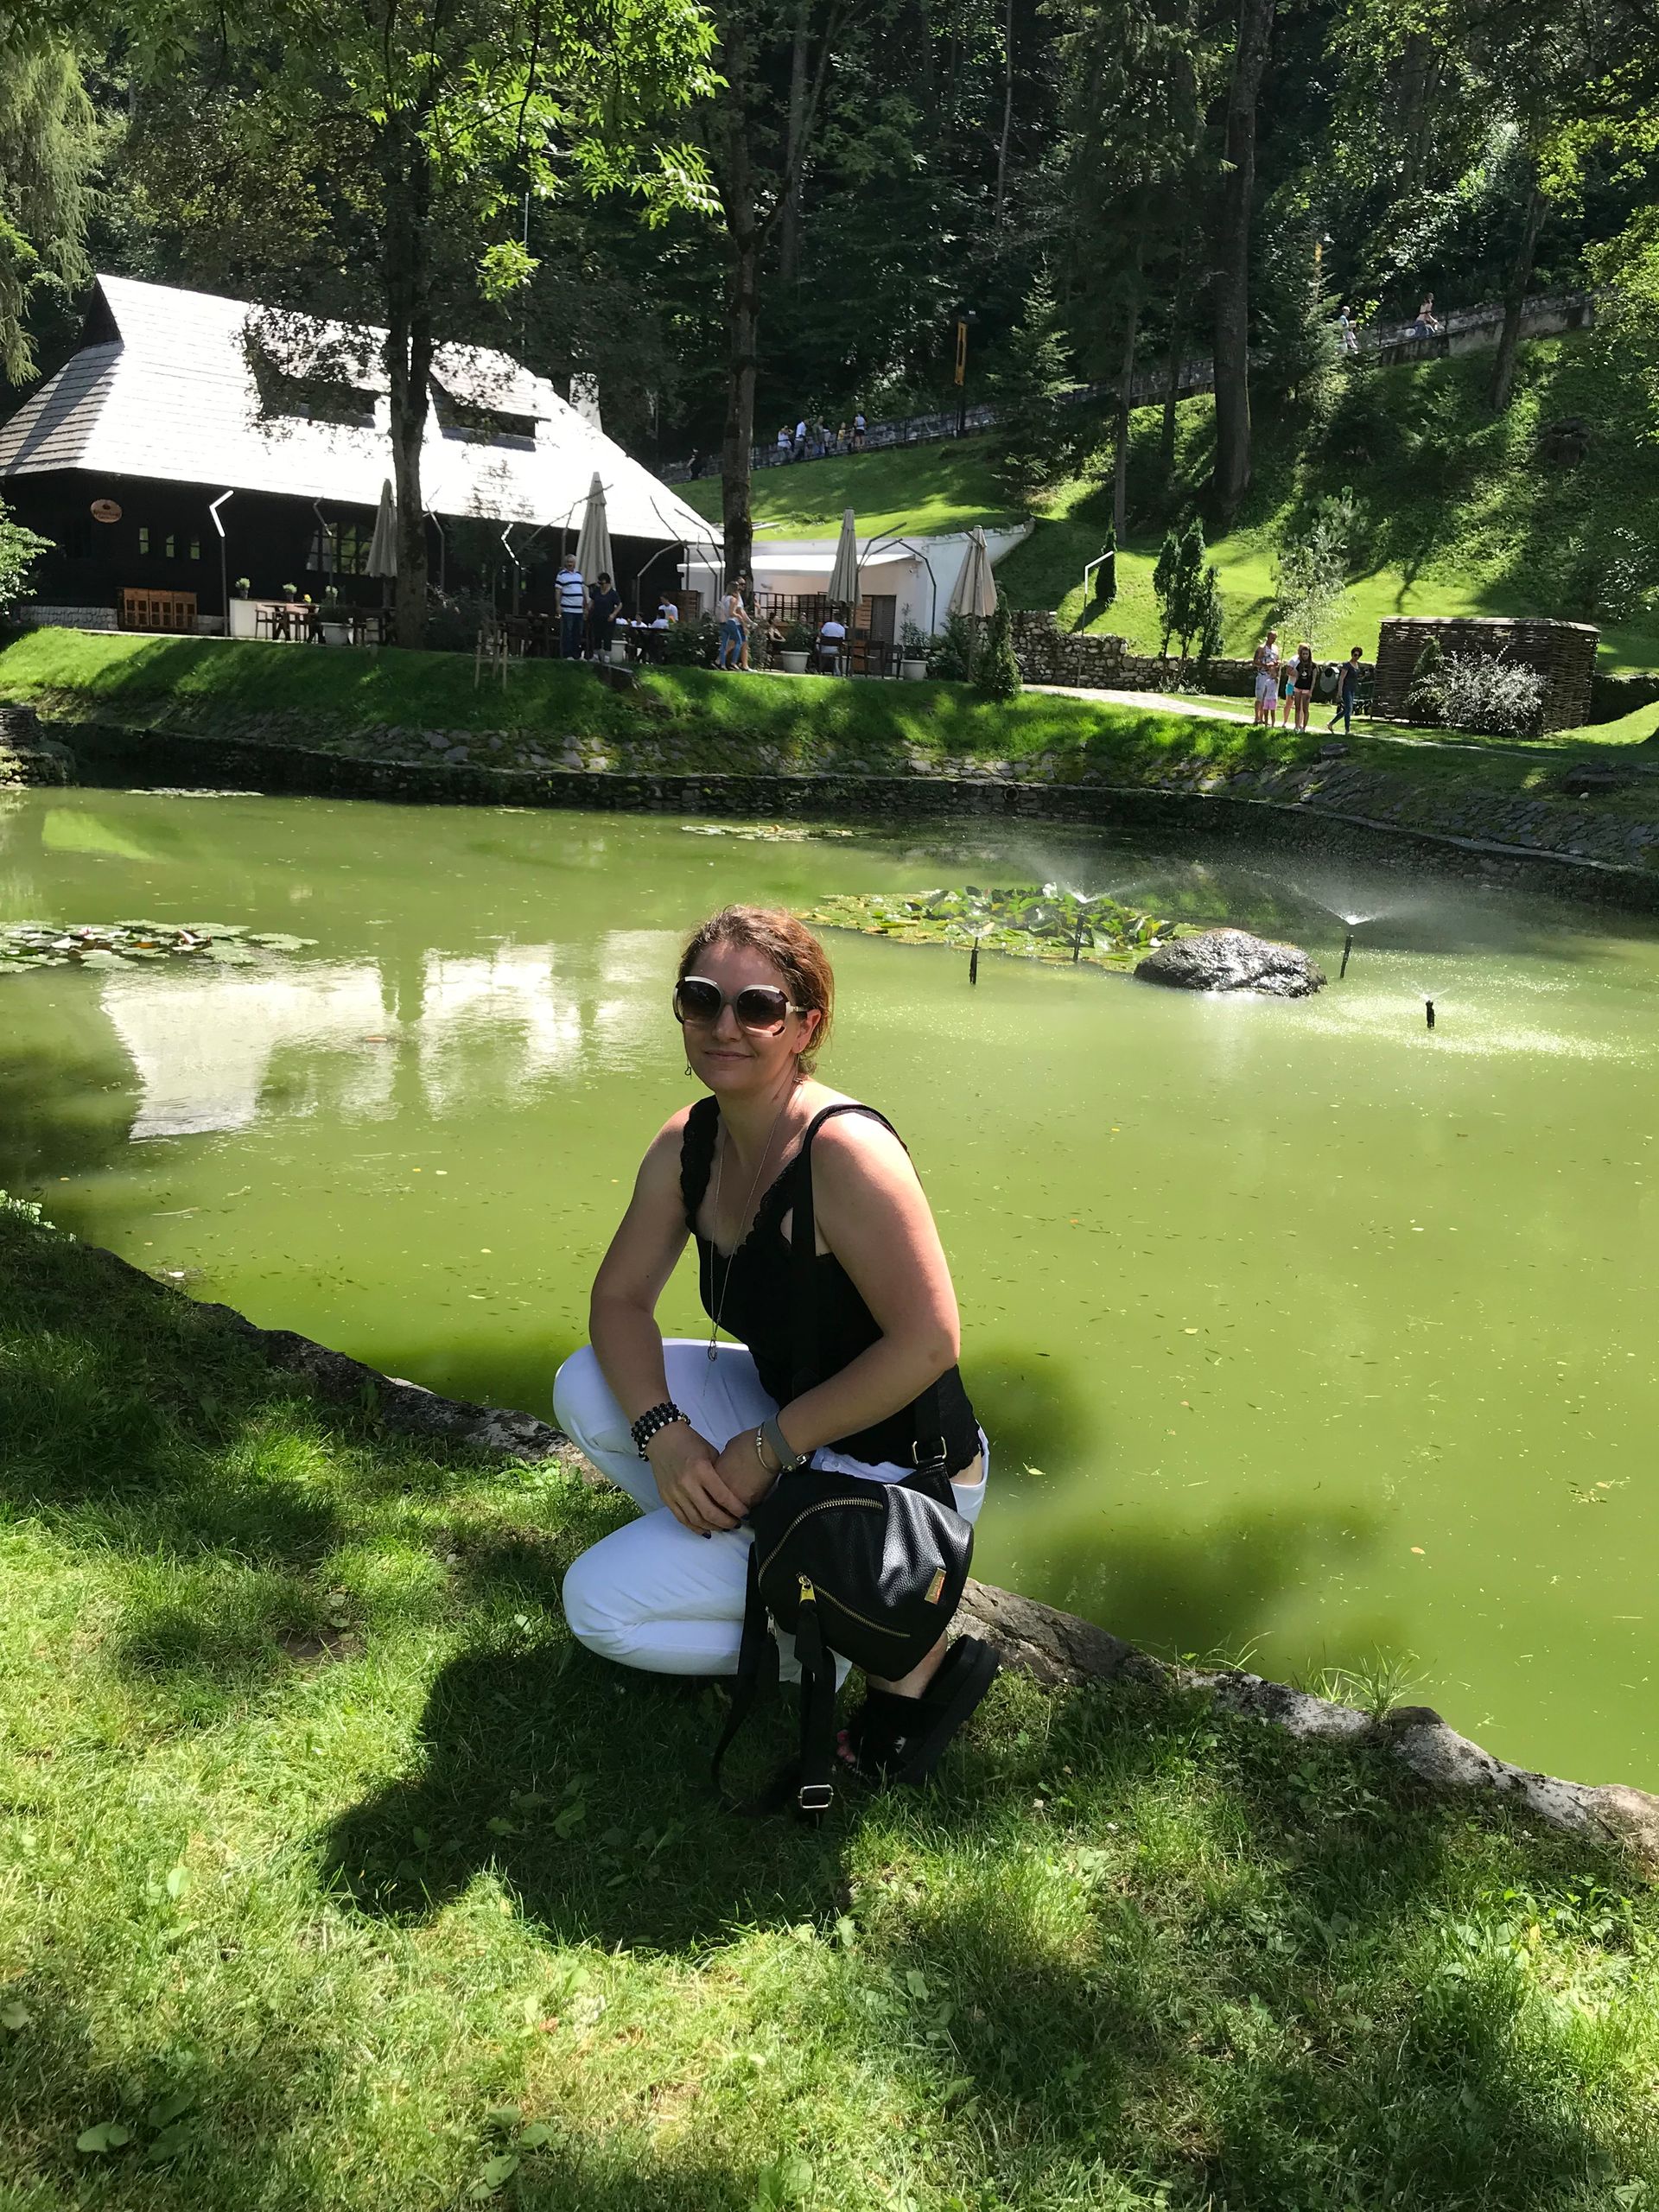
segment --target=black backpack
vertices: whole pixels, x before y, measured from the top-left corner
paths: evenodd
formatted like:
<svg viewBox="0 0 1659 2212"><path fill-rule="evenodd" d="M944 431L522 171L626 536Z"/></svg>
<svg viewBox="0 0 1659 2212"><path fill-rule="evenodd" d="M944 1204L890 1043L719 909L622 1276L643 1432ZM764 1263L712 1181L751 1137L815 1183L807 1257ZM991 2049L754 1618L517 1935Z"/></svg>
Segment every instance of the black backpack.
<svg viewBox="0 0 1659 2212"><path fill-rule="evenodd" d="M821 1817L834 1800L836 1654L887 1680L902 1678L937 1644L961 1601L972 1557L973 1528L956 1508L935 1385L916 1400L915 1472L889 1484L804 1467L785 1474L747 1516L754 1535L749 1554L745 1617L731 1711L712 1759L716 1788L722 1762L763 1686L776 1678L778 1654L772 1624L793 1634L801 1669L799 1760L785 1787L744 1810L777 1810L791 1801L804 1819ZM791 1238L792 1322L797 1361L791 1394L798 1395L818 1379L815 1227L810 1147L818 1124L852 1106L830 1108L810 1128L799 1154Z"/></svg>

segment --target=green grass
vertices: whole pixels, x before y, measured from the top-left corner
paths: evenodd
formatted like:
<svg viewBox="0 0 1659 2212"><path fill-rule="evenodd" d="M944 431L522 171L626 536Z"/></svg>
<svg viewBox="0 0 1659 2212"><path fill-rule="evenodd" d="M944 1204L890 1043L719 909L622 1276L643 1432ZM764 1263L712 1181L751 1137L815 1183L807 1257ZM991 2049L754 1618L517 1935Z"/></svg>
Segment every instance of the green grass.
<svg viewBox="0 0 1659 2212"><path fill-rule="evenodd" d="M758 534L783 537L836 536L847 506L855 509L861 537L897 530L941 534L1020 518L1020 504L997 481L986 437L899 448L758 470L752 480L752 511ZM716 523L721 515L719 479L704 479L676 487L698 512Z"/></svg>
<svg viewBox="0 0 1659 2212"><path fill-rule="evenodd" d="M1375 1750L1299 1745L1187 1698L1126 1688L1047 1694L1005 1677L927 1797L861 1800L815 1834L722 1816L705 1787L719 1694L614 1670L571 1646L557 1605L563 1567L622 1512L562 1466L507 1464L389 1438L364 1408L329 1408L265 1367L214 1310L162 1296L3 1204L0 1211L0 2200L10 2211L435 2212L488 2197L524 2212L955 2212L1215 2211L1592 2212L1659 2190L1659 1903L1618 1865L1490 1807L1428 1799Z"/></svg>
<svg viewBox="0 0 1659 2212"><path fill-rule="evenodd" d="M1535 341L1522 348L1514 404L1496 420L1484 407L1488 354L1379 370L1347 395L1327 423L1258 416L1254 485L1236 527L1211 548L1227 608L1227 651L1250 652L1273 609L1273 537L1318 493L1351 484L1370 518L1360 569L1319 649L1337 655L1358 642L1371 654L1385 615L1561 614L1563 546L1574 533L1593 543L1621 524L1649 537L1659 494L1659 450L1634 438L1584 338ZM753 482L755 518L795 536L834 536L845 505L854 505L861 530L953 530L1008 518L1010 502L995 479L984 438L759 472ZM1083 611L1081 571L1100 550L1112 506L1099 455L1086 471L1039 501L1033 536L1006 557L998 576L1014 606L1057 608L1068 624ZM1119 597L1087 626L1119 632L1146 650L1159 643L1151 579L1162 525L1135 524L1118 559ZM1181 404L1174 505L1192 499L1207 475L1213 404L1202 396ZM1659 667L1659 610L1603 627L1599 664L1608 671ZM1587 418L1595 432L1588 460L1568 472L1539 457L1537 435L1544 424L1571 415ZM1134 417L1133 498L1146 505L1159 493L1159 410L1144 409ZM692 486L701 512L719 516L718 484Z"/></svg>
<svg viewBox="0 0 1659 2212"><path fill-rule="evenodd" d="M0 654L0 696L36 699L73 744L73 717L87 715L404 759L432 759L420 735L429 727L474 738L478 759L499 766L531 766L533 751L576 739L583 762L635 772L910 772L916 765L949 774L985 761L1007 761L1065 782L1143 783L1313 761L1327 738L1319 717L1303 733L1147 706L1132 692L1073 696L1028 690L1005 707L960 684L849 682L690 670L652 672L631 694L613 694L586 670L538 660L513 664L505 684L474 685L467 656L36 631ZM1527 743L1447 742L1443 734L1357 727L1346 760L1410 783L1411 802L1401 822L1431 830L1459 798L1541 795L1563 748L1578 759L1624 751L1659 734L1659 708L1646 708L1614 722ZM1645 777L1573 806L1648 820L1659 806L1653 780Z"/></svg>

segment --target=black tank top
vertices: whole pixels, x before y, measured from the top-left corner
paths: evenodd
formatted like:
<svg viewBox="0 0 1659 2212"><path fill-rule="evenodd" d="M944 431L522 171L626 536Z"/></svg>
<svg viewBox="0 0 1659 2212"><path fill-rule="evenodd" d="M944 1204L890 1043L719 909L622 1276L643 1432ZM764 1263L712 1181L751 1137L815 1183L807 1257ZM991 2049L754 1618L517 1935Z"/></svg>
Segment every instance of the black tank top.
<svg viewBox="0 0 1659 2212"><path fill-rule="evenodd" d="M680 1176L685 1221L698 1249L700 1295L704 1310L752 1351L763 1389L781 1406L795 1395L791 1252L780 1224L791 1211L801 1160L798 1149L762 1197L748 1234L728 1258L697 1230L696 1217L707 1188L719 1122L718 1101L708 1096L692 1106L683 1131ZM832 1253L817 1255L817 1326L820 1380L838 1372L879 1339L881 1332L856 1287ZM908 1407L826 1447L869 1463L912 1464L917 1424L914 1407ZM978 1424L955 1365L938 1379L938 1394L949 1471L954 1475L968 1466L980 1450ZM861 1106L855 1109L891 1127L874 1109ZM815 1130L826 1116L820 1114L810 1127Z"/></svg>

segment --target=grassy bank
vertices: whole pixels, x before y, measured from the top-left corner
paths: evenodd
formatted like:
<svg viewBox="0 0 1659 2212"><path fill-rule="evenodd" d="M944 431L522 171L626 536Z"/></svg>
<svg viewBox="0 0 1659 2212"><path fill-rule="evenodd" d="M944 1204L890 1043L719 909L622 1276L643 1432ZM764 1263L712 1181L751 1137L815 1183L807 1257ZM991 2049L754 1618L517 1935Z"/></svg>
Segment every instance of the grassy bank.
<svg viewBox="0 0 1659 2212"><path fill-rule="evenodd" d="M652 671L632 692L612 692L590 671L555 661L514 661L502 683L474 683L471 660L454 652L324 651L197 637L135 637L77 631L31 631L0 654L0 696L35 701L45 715L257 736L314 746L346 746L366 738L408 760L427 755L427 731L500 743L493 756L505 766L541 755L560 766L560 747L575 742L584 760L734 772L752 767L865 767L884 772L947 761L1027 761L1044 756L1136 782L1185 759L1218 770L1311 760L1327 740L1319 715L1309 731L1252 726L1240 701L1209 702L1237 713L1230 721L1143 704L1136 691L1077 696L1029 690L1001 707L962 683L840 683L817 677L734 676L692 667ZM1519 747L1445 742L1445 732L1414 732L1434 743L1410 747L1393 725L1357 729L1349 757L1382 771L1510 791L1530 790L1560 754L1616 757L1659 732L1659 705Z"/></svg>
<svg viewBox="0 0 1659 2212"><path fill-rule="evenodd" d="M721 1817L703 1783L719 1694L613 1671L570 1646L556 1602L563 1565L620 1515L574 1475L419 1446L306 1398L209 1309L155 1293L0 1203L0 2201L10 2206L425 2212L488 2198L542 2212L747 2212L790 2205L825 2212L1081 2212L1081 2208L1448 2208L1591 2212L1659 2190L1659 1904L1611 1863L1487 1810L1423 1798L1380 1754L1311 1746L1143 1689L1046 1694L1005 1678L929 1798L844 1806L818 1835Z"/></svg>
<svg viewBox="0 0 1659 2212"><path fill-rule="evenodd" d="M1357 642L1371 653L1386 615L1561 614L1571 608L1567 576L1573 540L1593 548L1622 526L1644 536L1659 496L1659 456L1628 434L1613 393L1584 338L1534 341L1521 348L1516 398L1506 415L1494 419L1484 404L1489 354L1380 369L1354 382L1324 420L1258 412L1254 482L1236 527L1212 546L1226 607L1228 652L1249 652L1271 611L1273 545L1277 529L1318 494L1350 484L1361 499L1367 520L1356 575L1319 649L1340 653ZM956 530L1008 518L1010 505L982 438L760 472L754 481L755 519L786 536L835 536L844 505L854 505L861 530ZM1100 457L1040 503L1033 535L1007 557L998 575L1014 606L1057 608L1068 623L1082 610L1082 569L1100 550L1112 506ZM1135 525L1118 560L1119 599L1089 626L1122 632L1147 650L1158 644L1151 581L1161 528ZM1180 404L1174 505L1195 498L1209 470L1213 403L1202 396ZM1610 671L1659 666L1659 611L1603 625L1601 665ZM1137 411L1131 480L1142 502L1160 480L1159 409ZM1540 433L1567 417L1592 425L1589 454L1575 468L1550 459ZM703 512L719 514L718 485L687 486Z"/></svg>

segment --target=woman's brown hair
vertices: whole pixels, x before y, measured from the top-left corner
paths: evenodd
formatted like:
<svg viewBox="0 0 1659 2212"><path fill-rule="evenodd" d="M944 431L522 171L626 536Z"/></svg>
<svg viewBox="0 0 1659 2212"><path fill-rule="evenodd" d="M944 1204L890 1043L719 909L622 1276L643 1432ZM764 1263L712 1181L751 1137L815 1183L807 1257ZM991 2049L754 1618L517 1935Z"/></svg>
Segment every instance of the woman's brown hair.
<svg viewBox="0 0 1659 2212"><path fill-rule="evenodd" d="M791 999L798 1008L817 1011L822 1017L810 1046L798 1057L804 1071L810 1072L828 1038L833 1013L834 980L831 964L819 941L789 912L734 904L721 910L701 924L684 946L677 976L682 982L709 948L718 944L741 945L763 955L787 978Z"/></svg>

